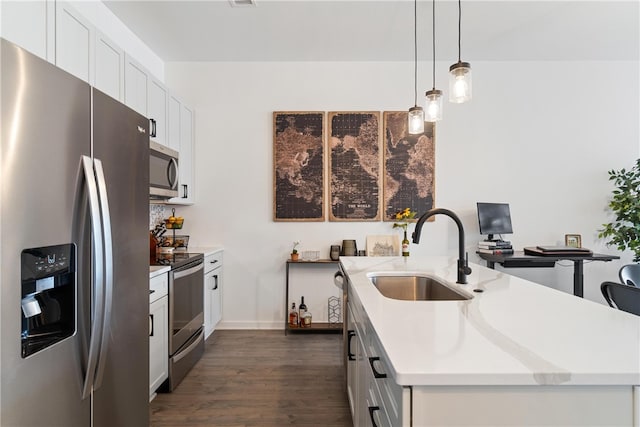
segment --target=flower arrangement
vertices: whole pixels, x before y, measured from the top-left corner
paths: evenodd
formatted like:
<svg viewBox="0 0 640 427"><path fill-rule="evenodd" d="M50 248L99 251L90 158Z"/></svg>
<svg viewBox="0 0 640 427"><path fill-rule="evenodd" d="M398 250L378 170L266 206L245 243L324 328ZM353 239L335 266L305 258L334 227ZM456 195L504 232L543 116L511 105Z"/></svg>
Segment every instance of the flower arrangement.
<svg viewBox="0 0 640 427"><path fill-rule="evenodd" d="M402 228L406 233L408 224L414 220L418 212L412 211L409 207L399 211L392 216L398 222L394 222L393 228Z"/></svg>

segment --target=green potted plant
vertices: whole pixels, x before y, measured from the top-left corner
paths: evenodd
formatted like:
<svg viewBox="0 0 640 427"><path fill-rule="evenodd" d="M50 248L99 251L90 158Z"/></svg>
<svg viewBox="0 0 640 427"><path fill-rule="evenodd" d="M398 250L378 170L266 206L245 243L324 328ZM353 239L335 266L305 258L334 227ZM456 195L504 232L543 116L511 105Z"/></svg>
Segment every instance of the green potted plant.
<svg viewBox="0 0 640 427"><path fill-rule="evenodd" d="M628 249L634 252L633 262L640 262L640 158L635 163L634 167L628 171L624 168L618 171L612 170L609 171L609 180L614 182L616 188L612 191L613 196L608 206L615 215L615 220L602 226L605 227L599 231L598 237L607 239L607 246L614 245L621 251Z"/></svg>
<svg viewBox="0 0 640 427"><path fill-rule="evenodd" d="M298 261L299 255L297 249L296 249L300 242L298 241L294 241L293 244L293 246L291 254L291 260L294 261Z"/></svg>

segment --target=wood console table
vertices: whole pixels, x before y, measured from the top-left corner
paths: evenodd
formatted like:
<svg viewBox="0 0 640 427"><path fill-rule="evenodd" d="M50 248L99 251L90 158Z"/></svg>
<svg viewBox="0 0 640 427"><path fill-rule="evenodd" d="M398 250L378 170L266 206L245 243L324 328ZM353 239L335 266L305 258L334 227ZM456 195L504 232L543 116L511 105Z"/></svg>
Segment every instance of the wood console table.
<svg viewBox="0 0 640 427"><path fill-rule="evenodd" d="M547 255L543 256L527 255L521 251L517 251L513 254L501 255L495 255L475 252L487 263L487 267L493 269L496 263L500 264L503 268L527 268L554 267L556 262L562 260L568 260L574 262L573 289L574 296L583 297L583 269L584 261L609 261L620 258L618 256L601 254L594 253L590 255Z"/></svg>
<svg viewBox="0 0 640 427"><path fill-rule="evenodd" d="M289 330L290 332L311 333L315 332L332 333L342 333L342 323L314 322L313 320L310 328L290 328L288 322L290 306L289 303L289 276L290 266L297 266L301 267L326 264L335 264L337 267L339 260L321 259L314 261L309 261L303 260L293 261L289 259L286 262L286 285L285 308L285 336ZM334 279L332 275L330 279Z"/></svg>

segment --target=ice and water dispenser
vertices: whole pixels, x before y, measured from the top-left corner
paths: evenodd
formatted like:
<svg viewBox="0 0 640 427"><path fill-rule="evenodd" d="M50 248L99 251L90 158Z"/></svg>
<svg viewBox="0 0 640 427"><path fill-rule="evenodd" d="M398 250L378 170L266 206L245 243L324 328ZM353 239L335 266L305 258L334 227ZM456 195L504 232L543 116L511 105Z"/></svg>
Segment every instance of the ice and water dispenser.
<svg viewBox="0 0 640 427"><path fill-rule="evenodd" d="M72 243L52 246L24 249L21 254L21 305L22 319L21 326L22 358L26 357L44 349L74 334L76 323L76 282L75 247Z"/></svg>

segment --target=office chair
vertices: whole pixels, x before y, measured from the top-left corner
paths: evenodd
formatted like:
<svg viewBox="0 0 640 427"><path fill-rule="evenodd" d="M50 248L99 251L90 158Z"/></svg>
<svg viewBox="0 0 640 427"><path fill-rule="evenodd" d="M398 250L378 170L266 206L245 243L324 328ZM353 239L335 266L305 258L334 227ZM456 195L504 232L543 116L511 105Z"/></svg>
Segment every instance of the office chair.
<svg viewBox="0 0 640 427"><path fill-rule="evenodd" d="M640 288L615 282L603 282L601 285L601 291L606 301L611 307L640 316Z"/></svg>
<svg viewBox="0 0 640 427"><path fill-rule="evenodd" d="M621 267L619 271L619 275L621 283L632 286L640 287L640 264L628 264Z"/></svg>

